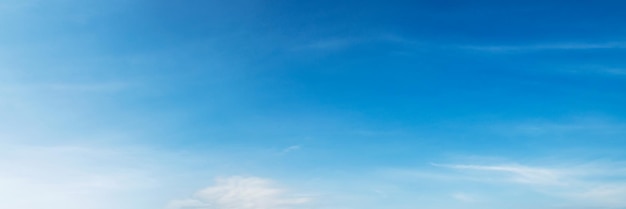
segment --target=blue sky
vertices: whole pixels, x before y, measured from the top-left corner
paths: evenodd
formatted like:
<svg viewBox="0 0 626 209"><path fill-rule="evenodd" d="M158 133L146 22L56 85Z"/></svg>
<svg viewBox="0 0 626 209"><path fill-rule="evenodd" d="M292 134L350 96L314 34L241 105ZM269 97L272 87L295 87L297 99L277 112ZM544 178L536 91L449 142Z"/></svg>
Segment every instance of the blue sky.
<svg viewBox="0 0 626 209"><path fill-rule="evenodd" d="M545 209L626 208L626 47L626 4L621 1L445 1L294 1L235 0L231 1L95 0L0 0L0 208L185 209L453 209L540 208Z"/></svg>

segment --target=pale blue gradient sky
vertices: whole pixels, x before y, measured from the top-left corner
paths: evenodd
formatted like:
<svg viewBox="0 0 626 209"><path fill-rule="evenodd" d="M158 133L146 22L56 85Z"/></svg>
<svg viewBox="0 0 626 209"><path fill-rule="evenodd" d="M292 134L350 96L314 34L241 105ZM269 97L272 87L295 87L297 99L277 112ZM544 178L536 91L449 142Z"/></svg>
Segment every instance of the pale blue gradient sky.
<svg viewBox="0 0 626 209"><path fill-rule="evenodd" d="M0 171L0 208L44 209L49 208L285 209L343 209L396 208L400 209L527 208L626 208L626 108L626 15L624 2L604 0L584 3L564 1L334 1L238 0L232 1L92 0L0 0Z"/></svg>

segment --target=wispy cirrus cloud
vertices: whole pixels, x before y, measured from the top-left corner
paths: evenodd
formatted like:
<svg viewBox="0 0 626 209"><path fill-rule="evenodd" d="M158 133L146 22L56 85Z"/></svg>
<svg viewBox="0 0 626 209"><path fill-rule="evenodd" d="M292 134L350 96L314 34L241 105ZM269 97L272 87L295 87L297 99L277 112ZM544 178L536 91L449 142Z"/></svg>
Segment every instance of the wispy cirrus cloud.
<svg viewBox="0 0 626 209"><path fill-rule="evenodd" d="M458 48L463 49L480 51L497 53L498 52L527 52L531 51L552 50L585 50L608 49L626 49L626 42L615 42L593 43L578 43L574 42L572 43L541 43L537 44L517 45L472 45L458 46Z"/></svg>
<svg viewBox="0 0 626 209"><path fill-rule="evenodd" d="M495 133L512 136L512 135L531 136L546 136L570 134L572 135L584 133L619 134L625 133L626 127L626 123L620 120L616 120L610 117L590 115L584 115L580 116L572 117L562 120L549 120L537 118L518 121L499 121L495 123L489 123L478 125L477 127L484 130Z"/></svg>
<svg viewBox="0 0 626 209"><path fill-rule="evenodd" d="M466 50L490 53L522 53L548 51L581 50L596 50L617 49L621 50L626 49L626 41L619 40L603 42L595 42L591 41L587 42L540 42L521 44L483 44L461 43L450 43L431 41L425 39L415 38L389 33L381 33L355 37L336 37L314 40L292 48L298 51L304 50L327 51L332 51L341 50L361 45L380 43L384 43L404 46L404 47L422 50L426 49L435 50L450 50L454 51L461 50Z"/></svg>
<svg viewBox="0 0 626 209"><path fill-rule="evenodd" d="M368 34L359 36L345 36L322 38L310 41L293 47L293 49L298 51L302 50L325 51L334 51L346 49L362 45L387 43L386 44L402 45L409 47L431 48L440 47L439 44L429 44L426 41L422 40L407 38L398 34L381 32L381 33Z"/></svg>
<svg viewBox="0 0 626 209"><path fill-rule="evenodd" d="M555 197L579 205L600 208L615 208L626 207L626 202L623 198L626 194L626 171L620 167L623 165L619 163L605 164L591 163L584 164L582 163L577 166L562 167L548 166L533 166L517 164L499 164L493 165L471 164L433 164L433 166L443 168L452 169L459 173L458 179L475 181L487 184L513 184L530 189L545 195ZM462 200L464 196L457 195L453 197L458 200Z"/></svg>
<svg viewBox="0 0 626 209"><path fill-rule="evenodd" d="M592 74L598 75L619 76L626 76L626 68L610 66L584 66L582 67L569 67L572 68L565 71L567 72L577 74L585 75Z"/></svg>
<svg viewBox="0 0 626 209"><path fill-rule="evenodd" d="M469 164L461 165L463 164L450 165L432 164L435 166L466 171L478 171L500 173L504 174L509 181L526 184L538 184L557 185L564 184L563 179L566 172L560 170L536 167L517 165L473 165Z"/></svg>

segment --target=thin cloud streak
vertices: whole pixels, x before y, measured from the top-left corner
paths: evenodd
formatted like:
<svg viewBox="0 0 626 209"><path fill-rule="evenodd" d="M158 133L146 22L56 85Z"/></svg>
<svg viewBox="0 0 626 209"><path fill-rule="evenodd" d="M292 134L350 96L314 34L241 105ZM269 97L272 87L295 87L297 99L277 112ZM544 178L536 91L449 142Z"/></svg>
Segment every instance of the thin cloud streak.
<svg viewBox="0 0 626 209"><path fill-rule="evenodd" d="M565 168L529 166L516 164L490 165L466 164L435 164L431 164L436 167L452 169L460 172L456 179L475 181L487 184L498 184L502 186L514 188L512 184L538 192L548 196L555 197L566 200L570 203L596 207L626 207L626 202L623 198L626 194L626 181L618 179L626 179L626 172L621 168L622 164L618 163L610 164L606 165L602 164L588 164Z"/></svg>
<svg viewBox="0 0 626 209"><path fill-rule="evenodd" d="M357 38L353 37L339 37L317 40L309 43L294 47L295 50L316 50L333 51L347 49L355 46L367 44L382 43L396 44L423 49L452 50L467 50L494 53L533 52L551 50L592 50L615 49L626 49L626 41L598 42L574 42L534 43L518 45L513 44L493 45L455 44L450 44L434 42L423 39L415 38L408 38L404 36L394 34L382 33L384 35L372 35L362 36Z"/></svg>
<svg viewBox="0 0 626 209"><path fill-rule="evenodd" d="M284 149L283 149L281 153L284 154L291 152L293 152L301 149L301 146L299 145L294 145L289 147L288 147Z"/></svg>
<svg viewBox="0 0 626 209"><path fill-rule="evenodd" d="M626 49L626 42L608 42L606 43L553 43L541 44L519 45L476 45L460 46L457 48L463 49L496 53L499 52L527 52L531 51L554 50L587 50L610 49Z"/></svg>
<svg viewBox="0 0 626 209"><path fill-rule="evenodd" d="M542 168L514 165L498 165L494 166L474 165L445 165L433 164L434 166L450 168L461 170L485 171L505 173L509 174L511 178L510 179L515 182L529 184L549 184L553 185L564 184L561 181L563 171L558 171L558 170Z"/></svg>

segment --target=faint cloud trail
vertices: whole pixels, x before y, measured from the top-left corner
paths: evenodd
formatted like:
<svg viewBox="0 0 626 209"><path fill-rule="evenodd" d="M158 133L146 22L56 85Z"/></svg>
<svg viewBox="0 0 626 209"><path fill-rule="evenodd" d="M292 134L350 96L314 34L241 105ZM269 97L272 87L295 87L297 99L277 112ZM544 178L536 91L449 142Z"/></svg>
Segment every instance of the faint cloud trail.
<svg viewBox="0 0 626 209"><path fill-rule="evenodd" d="M626 42L608 42L604 43L550 43L540 44L518 45L474 45L458 46L459 49L465 49L479 51L498 53L499 52L526 52L531 51L554 50L586 50L609 49L626 49Z"/></svg>
<svg viewBox="0 0 626 209"><path fill-rule="evenodd" d="M517 184L543 194L551 196L558 197L573 203L598 207L618 207L626 207L626 187L626 181L622 180L626 177L626 171L621 167L624 163L612 163L608 164L594 163L579 164L568 168L546 167L530 166L515 164L485 165L475 164L443 164L431 163L431 165L436 167L453 169L461 172L456 178L494 184L501 184L505 186L509 183ZM461 200L468 199L463 196L458 194L453 196L456 200Z"/></svg>
<svg viewBox="0 0 626 209"><path fill-rule="evenodd" d="M220 178L216 179L215 185L208 187L197 192L192 198L180 200L171 201L166 209L260 209L295 209L300 208L311 201L311 198L289 195L289 192L275 185L272 180L256 177L250 177L232 176L225 178Z"/></svg>
<svg viewBox="0 0 626 209"><path fill-rule="evenodd" d="M524 166L514 165L497 165L493 166L479 165L452 165L436 164L432 164L433 166L449 168L460 170L486 171L506 173L510 175L510 180L520 183L533 184L550 184L555 185L564 184L561 180L563 177L560 171L552 169L540 168Z"/></svg>

